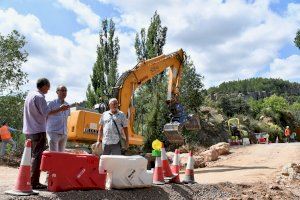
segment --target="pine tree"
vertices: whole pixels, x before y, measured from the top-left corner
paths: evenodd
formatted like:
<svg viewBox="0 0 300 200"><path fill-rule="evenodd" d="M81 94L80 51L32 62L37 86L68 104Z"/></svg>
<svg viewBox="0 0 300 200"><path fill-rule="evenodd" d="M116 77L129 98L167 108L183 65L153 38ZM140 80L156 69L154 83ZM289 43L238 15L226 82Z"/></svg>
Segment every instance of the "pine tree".
<svg viewBox="0 0 300 200"><path fill-rule="evenodd" d="M115 35L115 25L112 19L108 20L109 19L103 19L101 29L99 35L99 43L97 46L97 58L93 68L93 71L91 77L91 84L88 86L86 94L87 98L87 103L88 107L92 107L94 104L98 103L100 96L103 100L107 100L112 97L112 90L116 83L118 77L117 68L117 62L120 48L119 43L119 39Z"/></svg>

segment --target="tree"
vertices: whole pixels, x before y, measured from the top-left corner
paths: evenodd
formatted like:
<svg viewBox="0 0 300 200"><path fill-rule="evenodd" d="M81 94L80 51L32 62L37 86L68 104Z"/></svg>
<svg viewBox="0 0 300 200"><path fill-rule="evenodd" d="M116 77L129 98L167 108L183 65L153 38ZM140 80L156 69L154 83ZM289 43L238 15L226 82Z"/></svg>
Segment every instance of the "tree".
<svg viewBox="0 0 300 200"><path fill-rule="evenodd" d="M91 77L91 83L88 87L86 95L87 95L87 106L91 107L99 101L100 96L103 100L107 100L113 96L113 88L115 85L118 77L117 70L117 62L120 48L119 43L119 39L115 35L115 24L112 19L108 20L109 19L103 19L101 29L99 35L99 43L97 46L97 59L94 65L93 70Z"/></svg>
<svg viewBox="0 0 300 200"><path fill-rule="evenodd" d="M298 47L300 50L300 29L299 29L296 34L296 36L294 40L294 42L297 48Z"/></svg>
<svg viewBox="0 0 300 200"><path fill-rule="evenodd" d="M0 108L1 106L0 112L1 120L4 121L8 122L11 127L15 127L16 128L21 129L23 125L22 120L23 122L23 110L24 100L25 94L21 93L17 93L19 94L12 95L0 96Z"/></svg>
<svg viewBox="0 0 300 200"><path fill-rule="evenodd" d="M204 92L203 88L204 86L202 82L203 78L201 75L196 73L196 70L194 64L191 60L189 56L188 55L184 62L183 69L182 78L180 88L180 101L185 107L189 112L197 113L198 112L197 108L199 108L202 104L204 100Z"/></svg>
<svg viewBox="0 0 300 200"><path fill-rule="evenodd" d="M278 95L273 95L269 97L264 99L263 102L263 108L268 108L277 113L281 111L286 110L288 108L288 104L285 98L284 97L276 96Z"/></svg>
<svg viewBox="0 0 300 200"><path fill-rule="evenodd" d="M250 107L247 103L242 97L234 95L223 95L225 96L221 96L221 97L218 101L218 105L223 111L223 113L229 117L231 117L235 115L236 114L246 114L249 112L250 108Z"/></svg>
<svg viewBox="0 0 300 200"><path fill-rule="evenodd" d="M22 127L22 119L24 98L24 94L19 91L20 86L21 86L27 82L27 73L23 72L21 68L22 64L26 62L28 54L24 49L25 43L26 45L25 37L21 35L18 31L14 30L6 36L0 35L0 99L0 112L1 120L7 121L13 126L20 128Z"/></svg>
<svg viewBox="0 0 300 200"><path fill-rule="evenodd" d="M18 31L14 30L8 35L4 36L0 35L0 92L10 92L14 91L19 90L20 86L21 86L27 82L27 74L21 70L21 65L27 61L28 53L24 49L25 43L26 45L25 37L21 35Z"/></svg>
<svg viewBox="0 0 300 200"><path fill-rule="evenodd" d="M163 124L165 124L167 120L168 107L165 103L167 88L167 82L166 77L164 71L163 73L155 77L142 87L138 89L135 99L137 104L136 109L136 121L140 122L143 121L146 125L146 136L145 148L151 148L151 142L155 139L162 139L162 135L161 135ZM161 24L160 16L155 12L152 18L146 34L145 28L142 28L140 34L136 34L135 45L136 52L138 61L149 59L161 55L163 52L163 46L165 45L166 39L167 27L163 27ZM139 127L135 128L139 130Z"/></svg>
<svg viewBox="0 0 300 200"><path fill-rule="evenodd" d="M20 129L22 128L23 111L23 107L25 94L19 91L20 87L24 84L28 82L27 77L27 73L23 72L21 67L27 60L28 53L24 49L26 42L25 37L21 35L18 31L15 30L6 36L0 35L0 109L0 122L4 121L8 122L10 126ZM24 140L25 138L23 134L13 134L13 136L19 144L24 144Z"/></svg>

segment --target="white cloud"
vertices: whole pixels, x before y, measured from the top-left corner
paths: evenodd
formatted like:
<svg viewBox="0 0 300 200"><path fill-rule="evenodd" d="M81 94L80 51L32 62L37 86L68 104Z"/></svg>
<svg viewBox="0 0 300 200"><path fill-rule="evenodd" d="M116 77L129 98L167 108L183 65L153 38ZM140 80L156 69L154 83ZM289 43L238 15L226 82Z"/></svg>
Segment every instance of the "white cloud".
<svg viewBox="0 0 300 200"><path fill-rule="evenodd" d="M47 99L52 99L56 97L55 90L56 86L60 84L65 84L69 89L68 99L72 102L77 101L81 101L85 99L85 93L94 61L96 60L96 46L99 35L91 33L89 29L84 29L74 34L75 42L61 36L50 35L42 28L39 19L32 15L24 15L18 14L14 9L0 10L0 30L1 34L6 34L15 29L25 36L27 41L26 49L29 54L28 61L23 66L23 70L28 73L30 82L24 88L30 90L35 88L35 83L38 78L45 77L49 78L52 86L51 90L47 96Z"/></svg>
<svg viewBox="0 0 300 200"><path fill-rule="evenodd" d="M99 27L99 23L100 17L92 11L92 9L87 5L82 3L78 0L57 0L63 7L74 12L77 16L77 22L84 25L88 25L88 27L94 30L95 30Z"/></svg>
<svg viewBox="0 0 300 200"><path fill-rule="evenodd" d="M137 32L143 27L147 28L154 13L157 9L162 21L162 25L168 26L167 41L164 53L172 52L180 48L185 50L191 55L198 72L205 76L205 86L217 85L221 82L236 79L240 79L252 77L263 72L278 55L281 48L290 42L300 24L300 4L289 4L283 17L273 12L270 8L270 1L253 1L249 3L245 1L230 0L225 3L221 1L191 0L190 1L170 0L155 2L148 0L141 1L137 0L128 1L116 0L98 0L103 3L111 4L117 8L121 14L118 25L132 28Z"/></svg>
<svg viewBox="0 0 300 200"><path fill-rule="evenodd" d="M221 0L210 1L206 0L192 0L188 1L172 0L158 1L154 3L150 0L133 0L129 1L117 0L99 0L100 2L109 4L121 14L113 17L116 24L116 34L120 40L119 73L132 68L136 65L136 56L134 48L135 33L140 31L142 27L148 28L151 18L157 9L162 21L162 25L168 26L167 41L164 52L169 53L182 48L191 56L198 72L205 76L205 83L206 87L219 84L224 81L247 78L260 74L265 75L265 69L270 67L267 76L286 78L285 74L289 74L295 79L300 79L297 74L299 70L299 55L291 55L287 58L278 59L279 52L286 44L291 44L296 31L300 26L300 4L290 3L283 15L276 14L270 8L270 0L248 2L244 1L230 0L223 4ZM74 42L62 36L51 35L44 30L39 19L35 16L30 14L24 15L17 13L14 9L0 10L0 34L6 34L15 28L25 35L28 42L27 46L29 53L29 61L23 66L25 71L29 73L30 82L25 88L34 88L36 79L44 76L49 77L54 87L58 84L66 84L69 88L69 100L74 101L80 101L85 99L85 93L90 74L96 58L96 46L98 42L98 30L100 17L95 14L90 7L77 0L58 0L59 4L76 14L78 22L87 27L73 34ZM48 96L50 98L55 97L54 88Z"/></svg>
<svg viewBox="0 0 300 200"><path fill-rule="evenodd" d="M292 55L285 59L275 59L270 65L270 71L269 76L275 78L282 78L288 80L298 80L299 82L300 77L300 73L299 75L300 69L300 55Z"/></svg>

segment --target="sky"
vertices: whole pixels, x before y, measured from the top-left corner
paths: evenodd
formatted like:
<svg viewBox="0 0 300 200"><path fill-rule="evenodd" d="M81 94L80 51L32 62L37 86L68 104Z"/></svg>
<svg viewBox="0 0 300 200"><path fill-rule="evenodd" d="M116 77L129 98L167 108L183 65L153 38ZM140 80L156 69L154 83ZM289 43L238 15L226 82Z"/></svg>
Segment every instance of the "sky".
<svg viewBox="0 0 300 200"><path fill-rule="evenodd" d="M300 82L300 51L293 43L297 31L300 27L300 0L168 0L46 0L0 0L0 35L6 35L15 29L25 36L27 41L25 48L29 54L27 62L22 65L22 70L28 73L29 82L22 89L27 91L34 89L37 78L46 77L51 81L51 89L46 96L47 101L56 98L55 88L62 83L68 87L68 94L67 101L71 103L85 100L87 86L90 81L93 65L96 60L96 47L99 42L100 21L106 18L112 18L116 24L116 34L120 41L120 53L118 63L119 74L134 67L137 61L134 46L135 35L143 28L147 28L155 11L159 13L163 26L168 26L167 39L164 49L165 55L181 48L191 57L198 73L204 76L204 82L206 89L226 81L256 77L279 78L295 82Z"/></svg>

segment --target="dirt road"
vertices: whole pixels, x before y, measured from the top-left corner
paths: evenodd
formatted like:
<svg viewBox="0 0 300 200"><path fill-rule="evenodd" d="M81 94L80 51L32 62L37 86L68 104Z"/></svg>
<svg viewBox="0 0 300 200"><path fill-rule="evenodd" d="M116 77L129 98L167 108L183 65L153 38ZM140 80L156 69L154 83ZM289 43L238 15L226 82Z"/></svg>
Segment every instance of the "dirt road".
<svg viewBox="0 0 300 200"><path fill-rule="evenodd" d="M169 184L162 186L155 186L151 188L131 190L90 191L74 191L58 193L52 193L45 191L40 191L39 196L20 198L23 199L95 199L93 198L102 199L229 199L227 198L244 199L250 198L259 199L280 199L284 197L286 199L300 199L300 191L292 192L288 190L281 188L275 190L271 189L270 185L275 184L275 180L276 176L280 171L283 165L292 162L296 162L300 163L300 143L290 143L286 144L253 145L245 147L231 148L231 154L225 156L221 156L217 162L210 163L208 167L195 170L195 178L198 183L191 185L185 185ZM4 166L0 166L0 199L15 199L11 196L4 195L4 191L12 189L15 182L18 170L14 168ZM185 176L181 173L181 177Z"/></svg>
<svg viewBox="0 0 300 200"><path fill-rule="evenodd" d="M251 183L260 181L264 182L268 182L273 181L279 171L281 171L283 165L292 162L300 162L300 143L280 143L276 144L268 144L270 145L260 144L243 147L235 148L231 148L231 154L227 156L223 156L217 161L211 164L209 167L205 168L195 169L195 178L198 183L203 184L211 184L223 182L242 183Z"/></svg>

